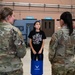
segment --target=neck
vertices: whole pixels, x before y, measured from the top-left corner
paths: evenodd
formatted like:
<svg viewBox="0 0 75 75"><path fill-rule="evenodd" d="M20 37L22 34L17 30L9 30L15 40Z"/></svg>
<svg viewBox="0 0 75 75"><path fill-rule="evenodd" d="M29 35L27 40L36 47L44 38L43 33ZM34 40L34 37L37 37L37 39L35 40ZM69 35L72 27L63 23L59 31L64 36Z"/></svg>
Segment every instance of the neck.
<svg viewBox="0 0 75 75"><path fill-rule="evenodd" d="M4 23L9 23L7 21L3 20L1 21Z"/></svg>
<svg viewBox="0 0 75 75"><path fill-rule="evenodd" d="M8 21L4 20L0 21L3 23L7 23L10 24Z"/></svg>
<svg viewBox="0 0 75 75"><path fill-rule="evenodd" d="M67 28L67 25L63 25L62 28Z"/></svg>
<svg viewBox="0 0 75 75"><path fill-rule="evenodd" d="M41 30L37 29L35 30L38 32Z"/></svg>
<svg viewBox="0 0 75 75"><path fill-rule="evenodd" d="M63 27L67 26L68 25L64 24L62 25L60 26Z"/></svg>

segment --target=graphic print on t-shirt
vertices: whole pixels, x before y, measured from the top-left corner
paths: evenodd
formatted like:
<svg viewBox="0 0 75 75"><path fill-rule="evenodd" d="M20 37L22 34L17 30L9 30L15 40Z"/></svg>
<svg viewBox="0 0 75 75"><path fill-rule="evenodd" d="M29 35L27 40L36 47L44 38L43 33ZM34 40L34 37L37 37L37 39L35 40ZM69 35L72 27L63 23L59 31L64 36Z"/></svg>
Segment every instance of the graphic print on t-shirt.
<svg viewBox="0 0 75 75"><path fill-rule="evenodd" d="M34 35L33 36L33 44L40 44L40 41L42 41L42 35L38 33Z"/></svg>

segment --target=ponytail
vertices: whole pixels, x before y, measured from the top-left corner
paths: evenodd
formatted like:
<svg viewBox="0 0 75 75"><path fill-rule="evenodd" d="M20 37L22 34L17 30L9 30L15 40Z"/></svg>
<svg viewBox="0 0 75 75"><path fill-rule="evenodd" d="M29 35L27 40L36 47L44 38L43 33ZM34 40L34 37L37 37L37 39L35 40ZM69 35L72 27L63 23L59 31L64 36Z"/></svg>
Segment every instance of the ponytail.
<svg viewBox="0 0 75 75"><path fill-rule="evenodd" d="M69 30L69 35L71 35L73 31L73 24L71 20L69 18L70 21L67 22L67 26Z"/></svg>
<svg viewBox="0 0 75 75"><path fill-rule="evenodd" d="M62 13L62 15L60 16L60 20L61 18L67 26L69 30L69 35L71 35L73 31L73 27L72 16L70 12L66 12Z"/></svg>

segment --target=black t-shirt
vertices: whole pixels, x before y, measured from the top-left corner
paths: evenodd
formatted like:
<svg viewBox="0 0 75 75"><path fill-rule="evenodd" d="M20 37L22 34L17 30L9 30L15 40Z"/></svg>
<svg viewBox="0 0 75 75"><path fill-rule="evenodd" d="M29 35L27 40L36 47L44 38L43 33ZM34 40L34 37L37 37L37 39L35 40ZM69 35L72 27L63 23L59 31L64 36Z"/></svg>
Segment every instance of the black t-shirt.
<svg viewBox="0 0 75 75"><path fill-rule="evenodd" d="M41 30L39 32L33 31L31 31L28 37L31 39L32 39L32 45L35 51L38 52L40 49L42 45L43 39L46 39L45 33Z"/></svg>

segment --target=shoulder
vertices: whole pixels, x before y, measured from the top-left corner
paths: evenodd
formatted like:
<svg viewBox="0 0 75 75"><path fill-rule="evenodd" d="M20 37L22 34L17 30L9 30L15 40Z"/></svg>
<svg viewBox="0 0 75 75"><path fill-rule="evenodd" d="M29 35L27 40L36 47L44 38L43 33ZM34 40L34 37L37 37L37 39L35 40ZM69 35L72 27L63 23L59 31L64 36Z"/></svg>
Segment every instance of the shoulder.
<svg viewBox="0 0 75 75"><path fill-rule="evenodd" d="M40 30L40 33L44 33L44 31L42 30Z"/></svg>
<svg viewBox="0 0 75 75"><path fill-rule="evenodd" d="M57 42L60 37L62 33L62 30L61 29L57 31L52 35L50 42L50 45L56 42Z"/></svg>
<svg viewBox="0 0 75 75"><path fill-rule="evenodd" d="M45 32L42 30L40 30L40 32Z"/></svg>
<svg viewBox="0 0 75 75"><path fill-rule="evenodd" d="M4 25L5 28L14 29L16 31L20 30L16 27L10 24L7 25Z"/></svg>
<svg viewBox="0 0 75 75"><path fill-rule="evenodd" d="M58 37L62 35L63 31L62 29L61 29L57 31L52 35Z"/></svg>
<svg viewBox="0 0 75 75"><path fill-rule="evenodd" d="M31 30L30 33L33 33L35 31Z"/></svg>
<svg viewBox="0 0 75 75"><path fill-rule="evenodd" d="M32 30L31 30L29 35L36 33Z"/></svg>
<svg viewBox="0 0 75 75"><path fill-rule="evenodd" d="M11 30L12 29L20 35L22 35L21 31L16 27L10 24L9 25L5 25L5 27L10 29Z"/></svg>
<svg viewBox="0 0 75 75"><path fill-rule="evenodd" d="M31 30L28 36L29 38L33 38L32 37L34 33L33 29L32 32Z"/></svg>
<svg viewBox="0 0 75 75"><path fill-rule="evenodd" d="M13 26L12 27L16 32L21 33L21 32L17 27Z"/></svg>
<svg viewBox="0 0 75 75"><path fill-rule="evenodd" d="M62 33L66 34L67 32L68 34L69 30L70 29L62 28L61 29L55 32L55 34L60 35L62 35Z"/></svg>

